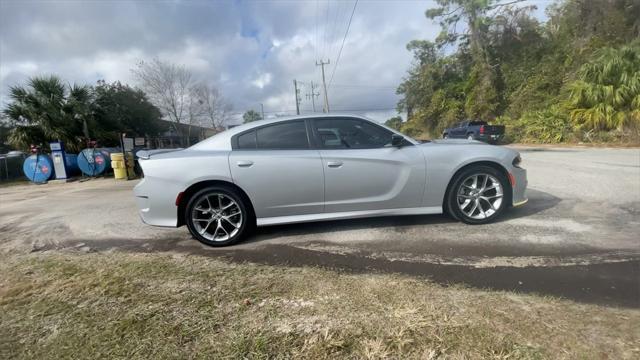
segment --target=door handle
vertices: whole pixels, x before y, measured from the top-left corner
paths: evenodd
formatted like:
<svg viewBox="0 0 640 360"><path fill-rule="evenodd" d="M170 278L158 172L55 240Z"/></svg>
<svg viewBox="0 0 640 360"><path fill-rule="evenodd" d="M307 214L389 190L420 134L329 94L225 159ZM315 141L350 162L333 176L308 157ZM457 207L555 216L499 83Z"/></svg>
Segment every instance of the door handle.
<svg viewBox="0 0 640 360"><path fill-rule="evenodd" d="M328 161L327 164L328 167L333 168L338 168L342 166L343 164L343 162L341 161Z"/></svg>
<svg viewBox="0 0 640 360"><path fill-rule="evenodd" d="M249 167L253 165L253 162L248 160L239 160L241 161L237 161L237 166L242 167Z"/></svg>

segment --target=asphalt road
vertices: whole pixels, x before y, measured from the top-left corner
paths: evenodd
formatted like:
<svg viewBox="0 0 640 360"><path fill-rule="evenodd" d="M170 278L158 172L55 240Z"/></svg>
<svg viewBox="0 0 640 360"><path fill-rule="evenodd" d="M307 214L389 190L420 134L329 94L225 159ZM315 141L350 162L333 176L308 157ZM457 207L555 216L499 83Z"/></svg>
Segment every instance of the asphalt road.
<svg viewBox="0 0 640 360"><path fill-rule="evenodd" d="M316 265L358 272L398 272L427 277L442 283L462 283L470 286L563 296L579 301L602 303L607 305L640 307L640 149L553 148L520 148L529 177L529 203L522 207L511 209L501 220L489 225L471 226L453 221L443 216L392 217L312 223L261 228L250 240L231 248L217 249L204 247L190 237L186 229L165 229L149 227L139 222L131 190L135 182L117 182L111 178L61 184L0 187L0 251L20 252L66 249L81 251L181 252L225 257L233 260L297 266Z"/></svg>

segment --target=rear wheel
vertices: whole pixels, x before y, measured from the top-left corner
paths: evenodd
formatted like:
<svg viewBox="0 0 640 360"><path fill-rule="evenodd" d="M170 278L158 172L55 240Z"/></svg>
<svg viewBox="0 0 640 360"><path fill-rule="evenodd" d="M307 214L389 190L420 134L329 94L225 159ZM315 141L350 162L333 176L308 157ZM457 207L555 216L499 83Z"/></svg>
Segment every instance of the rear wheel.
<svg viewBox="0 0 640 360"><path fill-rule="evenodd" d="M509 200L508 191L510 191L508 180L504 174L494 168L486 166L472 166L456 176L449 191L446 205L447 210L451 212L454 217L468 224L482 224L490 222L499 216L507 206Z"/></svg>
<svg viewBox="0 0 640 360"><path fill-rule="evenodd" d="M217 247L235 244L243 238L249 231L254 220L243 198L234 190L224 187L210 187L201 190L192 196L185 209L185 221L188 228L193 237L204 244Z"/></svg>
<svg viewBox="0 0 640 360"><path fill-rule="evenodd" d="M475 140L474 135L472 134L468 134L467 137L468 140Z"/></svg>

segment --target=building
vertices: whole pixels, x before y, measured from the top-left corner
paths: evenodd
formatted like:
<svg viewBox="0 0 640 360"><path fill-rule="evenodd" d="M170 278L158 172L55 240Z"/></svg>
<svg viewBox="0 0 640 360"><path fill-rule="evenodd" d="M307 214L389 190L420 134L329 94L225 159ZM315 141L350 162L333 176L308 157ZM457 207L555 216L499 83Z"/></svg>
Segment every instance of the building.
<svg viewBox="0 0 640 360"><path fill-rule="evenodd" d="M160 136L147 138L147 147L152 148L172 148L187 147L214 135L224 130L224 128L220 129L187 124L182 123L178 124L177 123L165 120L160 120L166 127L166 129Z"/></svg>

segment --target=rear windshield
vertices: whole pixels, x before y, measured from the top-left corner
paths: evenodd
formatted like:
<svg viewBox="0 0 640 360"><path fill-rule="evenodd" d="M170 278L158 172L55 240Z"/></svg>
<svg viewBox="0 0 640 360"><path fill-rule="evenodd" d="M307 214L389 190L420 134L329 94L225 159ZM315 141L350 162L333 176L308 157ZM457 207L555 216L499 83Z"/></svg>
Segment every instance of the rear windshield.
<svg viewBox="0 0 640 360"><path fill-rule="evenodd" d="M468 124L471 126L476 126L483 125L487 125L487 122L483 121L473 121Z"/></svg>

